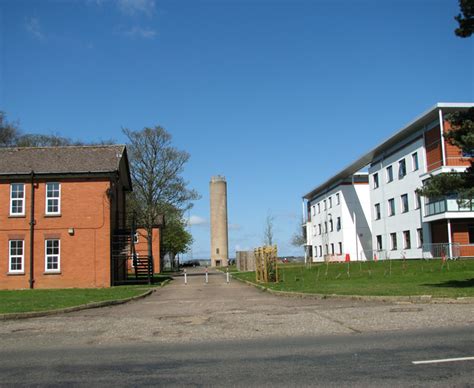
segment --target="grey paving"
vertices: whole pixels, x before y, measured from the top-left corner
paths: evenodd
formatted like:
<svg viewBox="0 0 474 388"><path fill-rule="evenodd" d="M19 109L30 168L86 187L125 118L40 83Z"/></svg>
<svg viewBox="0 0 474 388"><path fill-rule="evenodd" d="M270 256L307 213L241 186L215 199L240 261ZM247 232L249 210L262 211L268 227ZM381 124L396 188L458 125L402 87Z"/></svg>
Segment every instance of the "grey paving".
<svg viewBox="0 0 474 388"><path fill-rule="evenodd" d="M304 299L274 296L236 281L226 284L224 273L210 273L208 285L204 283L204 275L198 269L188 276L188 285L184 284L184 278L177 278L170 284L144 299L123 305L77 312L54 316L24 320L0 322L0 341L3 350L35 347L97 345L202 343L211 341L244 340L297 337L310 337L340 334L369 333L436 328L474 327L474 305L431 304L415 305L399 305L386 303L328 299L329 300Z"/></svg>

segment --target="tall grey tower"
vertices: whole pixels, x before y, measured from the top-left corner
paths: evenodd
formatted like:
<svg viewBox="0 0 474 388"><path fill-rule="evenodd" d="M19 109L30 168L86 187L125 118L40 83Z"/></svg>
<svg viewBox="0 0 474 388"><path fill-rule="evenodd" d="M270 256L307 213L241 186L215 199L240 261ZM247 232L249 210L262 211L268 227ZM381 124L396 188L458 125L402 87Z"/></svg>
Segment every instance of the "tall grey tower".
<svg viewBox="0 0 474 388"><path fill-rule="evenodd" d="M227 207L227 186L225 177L221 176L215 176L211 178L210 185L210 208L211 230L211 267L228 266L228 230Z"/></svg>

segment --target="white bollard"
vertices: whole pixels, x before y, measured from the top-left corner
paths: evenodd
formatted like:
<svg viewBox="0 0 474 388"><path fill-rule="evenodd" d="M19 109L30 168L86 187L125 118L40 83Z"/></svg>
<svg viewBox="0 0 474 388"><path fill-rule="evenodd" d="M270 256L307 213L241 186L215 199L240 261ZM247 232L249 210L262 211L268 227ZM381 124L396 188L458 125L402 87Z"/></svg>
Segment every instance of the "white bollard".
<svg viewBox="0 0 474 388"><path fill-rule="evenodd" d="M206 266L205 279L205 283L208 284L208 269Z"/></svg>
<svg viewBox="0 0 474 388"><path fill-rule="evenodd" d="M184 270L184 282L186 286L187 284L187 273L185 268Z"/></svg>
<svg viewBox="0 0 474 388"><path fill-rule="evenodd" d="M226 277L226 281L228 285L230 282L229 274L229 270L227 268Z"/></svg>

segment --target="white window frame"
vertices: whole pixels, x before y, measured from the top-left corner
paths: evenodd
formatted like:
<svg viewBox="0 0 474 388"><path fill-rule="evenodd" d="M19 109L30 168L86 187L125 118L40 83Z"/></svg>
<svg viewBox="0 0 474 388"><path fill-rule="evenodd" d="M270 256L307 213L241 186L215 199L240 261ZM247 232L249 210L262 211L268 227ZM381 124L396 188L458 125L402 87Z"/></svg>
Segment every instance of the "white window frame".
<svg viewBox="0 0 474 388"><path fill-rule="evenodd" d="M336 230L339 231L342 229L341 219L340 215L338 218L337 216L336 223Z"/></svg>
<svg viewBox="0 0 474 388"><path fill-rule="evenodd" d="M336 205L340 205L340 194L338 193L336 193Z"/></svg>
<svg viewBox="0 0 474 388"><path fill-rule="evenodd" d="M321 210L321 208L320 203L317 204L318 214L320 214Z"/></svg>
<svg viewBox="0 0 474 388"><path fill-rule="evenodd" d="M408 194L402 194L400 197L400 207L402 215L404 213L410 212L409 211L409 203ZM403 198L405 197L406 199L406 210L404 207L404 203Z"/></svg>
<svg viewBox="0 0 474 388"><path fill-rule="evenodd" d="M390 233L390 238L391 250L394 251L398 250L398 246L397 235L395 231L394 233ZM395 239L394 241L393 237L394 235Z"/></svg>
<svg viewBox="0 0 474 388"><path fill-rule="evenodd" d="M379 175L378 173L374 173L373 176L373 189L375 189L379 188Z"/></svg>
<svg viewBox="0 0 474 388"><path fill-rule="evenodd" d="M382 235L377 235L376 238L376 244L377 250L383 250L383 240Z"/></svg>
<svg viewBox="0 0 474 388"><path fill-rule="evenodd" d="M335 253L335 248L334 243L329 244L331 245L331 254L334 255Z"/></svg>
<svg viewBox="0 0 474 388"><path fill-rule="evenodd" d="M393 181L394 180L393 175L393 167L391 166L387 166L386 171L386 183L389 183ZM389 172L390 170L390 174Z"/></svg>
<svg viewBox="0 0 474 388"><path fill-rule="evenodd" d="M412 156L412 171L416 171L419 170L419 163L418 152L413 152L411 156Z"/></svg>
<svg viewBox="0 0 474 388"><path fill-rule="evenodd" d="M25 253L24 249L25 247L24 240L18 239L12 239L14 240L9 240L8 248L9 252L9 262L8 273L13 274L24 274L24 259ZM22 244L22 255L12 255L11 248L12 250L11 246L12 242L19 242L19 240ZM12 258L21 258L21 269L17 270L19 269L12 270Z"/></svg>
<svg viewBox="0 0 474 388"><path fill-rule="evenodd" d="M411 234L409 230L406 230L402 232L403 238L403 243L404 249L411 249L412 244L411 239ZM409 246L408 246L406 237L408 236L409 244Z"/></svg>
<svg viewBox="0 0 474 388"><path fill-rule="evenodd" d="M423 244L423 230L422 228L418 228L417 231L417 248L422 248Z"/></svg>
<svg viewBox="0 0 474 388"><path fill-rule="evenodd" d="M61 271L61 240L58 238L52 238L50 239L46 239L45 242L45 272L50 273L57 273ZM48 246L48 242L50 241L58 241L58 253L56 254L48 254L47 252ZM52 269L48 269L48 259L57 256L57 262L58 268Z"/></svg>
<svg viewBox="0 0 474 388"><path fill-rule="evenodd" d="M328 200L329 208L332 208L332 197L329 197Z"/></svg>
<svg viewBox="0 0 474 388"><path fill-rule="evenodd" d="M25 205L26 195L25 184L23 183L14 183L10 184L10 216L25 216ZM19 198L13 198L13 187L17 185L21 185L23 188L23 197ZM21 201L22 205L22 212L14 213L13 210L13 203L14 199L16 201Z"/></svg>
<svg viewBox="0 0 474 388"><path fill-rule="evenodd" d="M422 203L421 199L421 195L419 195L415 190L414 195L414 210L415 208L417 210L421 208L421 203Z"/></svg>
<svg viewBox="0 0 474 388"><path fill-rule="evenodd" d="M374 203L374 220L380 220L381 218L381 210L380 203L376 203L375 205Z"/></svg>
<svg viewBox="0 0 474 388"><path fill-rule="evenodd" d="M395 199L393 198L389 198L387 202L388 202L388 211L387 213L389 217L394 216L395 214ZM391 205L392 203L393 205L393 206Z"/></svg>
<svg viewBox="0 0 474 388"><path fill-rule="evenodd" d="M57 215L61 214L61 184L58 182L47 182L46 185L45 190L46 188L45 195L46 200L45 207L45 214L48 215ZM51 184L57 184L58 186L58 197L48 197L48 185L50 185ZM58 210L53 212L49 211L48 208L48 201L50 200L54 200L57 199L58 201Z"/></svg>
<svg viewBox="0 0 474 388"><path fill-rule="evenodd" d="M343 248L342 247L342 242L338 242L339 252L340 255L342 255Z"/></svg>
<svg viewBox="0 0 474 388"><path fill-rule="evenodd" d="M398 179L400 179L404 178L407 174L406 161L404 157L403 159L399 160L398 163ZM402 167L403 165L403 169Z"/></svg>

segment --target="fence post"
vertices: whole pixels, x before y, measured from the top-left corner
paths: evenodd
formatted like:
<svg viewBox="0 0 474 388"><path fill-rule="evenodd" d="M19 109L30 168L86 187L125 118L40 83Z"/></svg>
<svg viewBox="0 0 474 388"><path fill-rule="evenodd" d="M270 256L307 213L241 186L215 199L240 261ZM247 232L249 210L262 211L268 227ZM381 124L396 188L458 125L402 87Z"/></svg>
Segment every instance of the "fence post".
<svg viewBox="0 0 474 388"><path fill-rule="evenodd" d="M208 268L206 265L205 274L205 283L208 284Z"/></svg>
<svg viewBox="0 0 474 388"><path fill-rule="evenodd" d="M186 286L187 284L187 273L185 268L184 270L184 282Z"/></svg>
<svg viewBox="0 0 474 388"><path fill-rule="evenodd" d="M226 281L228 285L230 282L229 275L229 271L227 267L226 276Z"/></svg>

